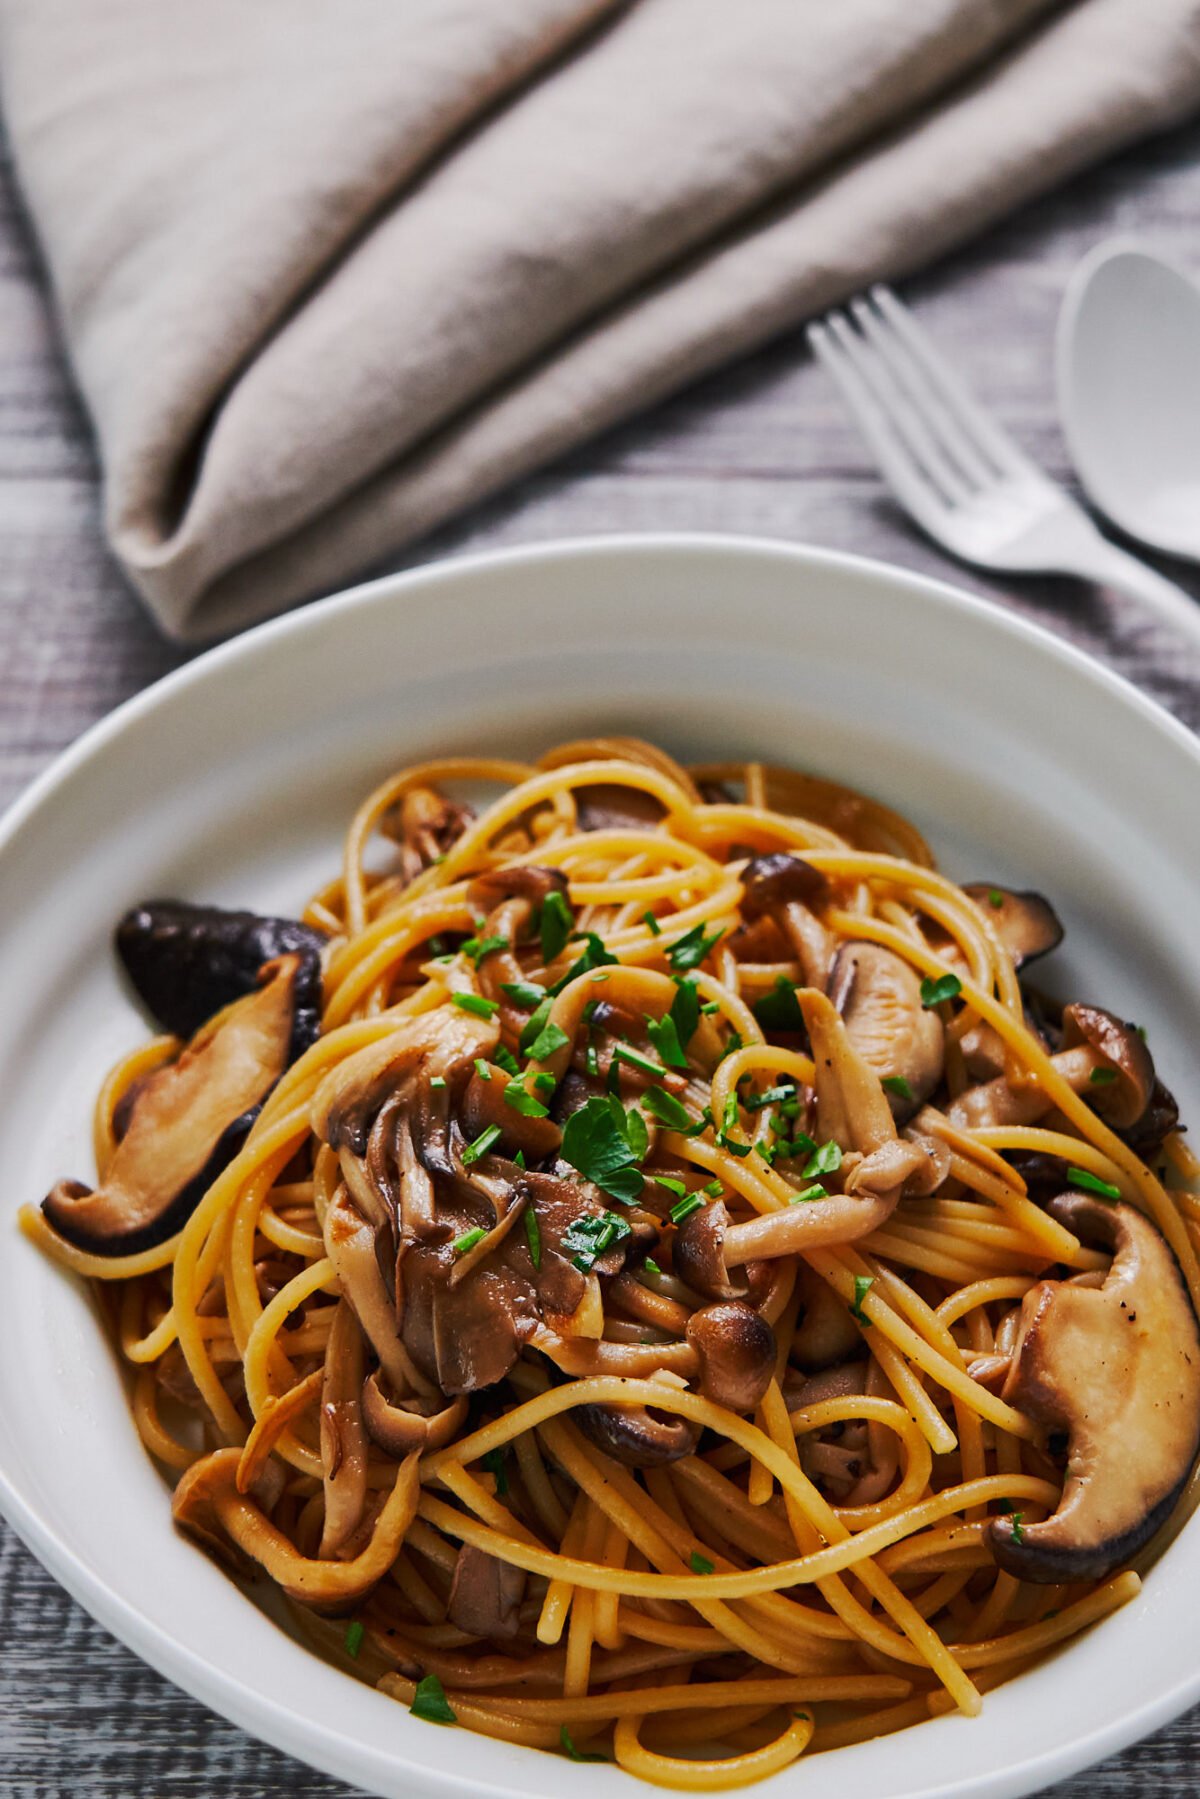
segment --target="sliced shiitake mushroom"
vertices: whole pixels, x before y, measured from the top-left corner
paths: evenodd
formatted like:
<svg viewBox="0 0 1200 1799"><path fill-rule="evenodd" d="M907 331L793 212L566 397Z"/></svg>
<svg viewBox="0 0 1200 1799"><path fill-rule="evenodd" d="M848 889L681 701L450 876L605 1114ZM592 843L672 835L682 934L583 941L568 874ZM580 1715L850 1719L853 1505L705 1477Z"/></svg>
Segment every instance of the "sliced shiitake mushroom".
<svg viewBox="0 0 1200 1799"><path fill-rule="evenodd" d="M830 958L830 936L811 908L829 892L827 876L796 855L780 852L753 857L742 874L743 896L741 912L750 925L765 918L773 921L800 962L806 984L824 987Z"/></svg>
<svg viewBox="0 0 1200 1799"><path fill-rule="evenodd" d="M232 1125L260 1103L287 1066L293 1029L295 995L302 959L291 954L266 967L264 984L203 1027L175 1061L159 1069L141 1083L124 1132L100 1186L94 1190L73 1181L59 1181L42 1204L47 1220L68 1240L97 1254L129 1253L165 1238L181 1224L219 1171L213 1156Z"/></svg>
<svg viewBox="0 0 1200 1799"><path fill-rule="evenodd" d="M972 883L964 886L963 890L990 922L1018 969L1057 948L1064 936L1063 926L1050 902L1038 892L1012 890L986 883Z"/></svg>
<svg viewBox="0 0 1200 1799"><path fill-rule="evenodd" d="M701 1427L689 1419L657 1412L641 1406L587 1404L576 1408L572 1416L587 1437L614 1460L635 1468L659 1467L681 1459L693 1453L701 1436Z"/></svg>
<svg viewBox="0 0 1200 1799"><path fill-rule="evenodd" d="M321 955L327 940L321 932L295 920L166 899L145 901L124 914L115 931L115 948L140 998L162 1028L184 1039L192 1037L208 1019L239 998L256 990L262 966L286 954L299 958L295 981L295 1011L290 1059L296 1059L319 1035L321 1008Z"/></svg>
<svg viewBox="0 0 1200 1799"><path fill-rule="evenodd" d="M1069 1230L1113 1248L1113 1261L1100 1287L1074 1280L1040 1282L1022 1300L1019 1337L1002 1397L1040 1423L1068 1434L1069 1460L1062 1500L1052 1517L1029 1523L1002 1516L989 1521L986 1536L998 1565L1021 1580L1058 1583L1102 1578L1145 1546L1173 1508L1200 1447L1200 1327L1177 1263L1157 1228L1137 1209L1073 1191L1054 1200L1049 1211Z"/></svg>
<svg viewBox="0 0 1200 1799"><path fill-rule="evenodd" d="M447 1605L447 1618L451 1624L473 1636L490 1641L510 1641L520 1630L520 1611L527 1579L525 1570L504 1562L471 1545L463 1544L459 1549Z"/></svg>

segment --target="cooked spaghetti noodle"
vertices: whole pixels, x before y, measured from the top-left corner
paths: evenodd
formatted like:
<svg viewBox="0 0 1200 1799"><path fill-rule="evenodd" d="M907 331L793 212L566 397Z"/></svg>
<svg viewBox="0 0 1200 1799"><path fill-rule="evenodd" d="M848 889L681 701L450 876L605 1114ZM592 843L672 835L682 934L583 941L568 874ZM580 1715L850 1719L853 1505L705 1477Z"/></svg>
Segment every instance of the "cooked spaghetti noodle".
<svg viewBox="0 0 1200 1799"><path fill-rule="evenodd" d="M1195 1449L1197 1403L1140 1537L1124 1516L1085 1555L1066 1527L1070 1417L1030 1404L1029 1359L1050 1353L1033 1305L1107 1290L1123 1253L1053 1195L1100 1198L1199 1293L1200 1192L1165 1089L1109 1013L1049 1007L1017 971L1058 937L1045 901L948 881L911 825L879 804L825 782L753 763L691 769L632 739L564 745L537 764L453 758L404 770L366 799L348 830L342 870L232 991L124 1059L98 1095L95 1190L63 1182L22 1227L98 1290L132 1375L133 1416L148 1452L172 1476L178 1522L242 1570L265 1569L327 1655L427 1718L570 1756L606 1757L649 1781L697 1792L748 1783L808 1755L959 1710L1124 1602L1140 1585L1127 1561L1176 1498ZM166 928L151 906L141 926L154 954L206 956L205 916ZM299 1031L304 956L318 954L319 1029ZM477 814L461 797L491 787L502 791Z"/></svg>

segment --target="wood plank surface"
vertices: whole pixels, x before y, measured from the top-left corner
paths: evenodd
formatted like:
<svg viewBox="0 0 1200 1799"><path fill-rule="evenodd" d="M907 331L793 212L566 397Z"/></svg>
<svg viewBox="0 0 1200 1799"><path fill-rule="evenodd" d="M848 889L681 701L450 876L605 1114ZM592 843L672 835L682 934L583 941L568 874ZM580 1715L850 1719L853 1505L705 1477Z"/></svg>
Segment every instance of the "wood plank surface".
<svg viewBox="0 0 1200 1799"><path fill-rule="evenodd" d="M574 534L674 528L759 534L867 553L960 582L1065 634L1127 675L1195 729L1200 729L1200 661L1127 603L1067 581L1026 582L1006 589L963 572L913 533L890 504L850 422L797 334L530 479L390 565L401 566L462 551ZM54 755L118 703L187 658L148 622L103 547L100 476L88 425L62 360L33 237L0 152L0 805L14 798ZM5 1799L130 1799L190 1795L232 1799L330 1799L349 1790L262 1746L180 1693L91 1622L0 1523L0 1795ZM905 294L987 403L1052 474L1069 477L1053 402L1051 351L1056 312L1067 273L1093 243L1118 231L1200 265L1200 126L1139 148L1028 210L908 286ZM1200 1708L1139 1746L1052 1790L1061 1799L1177 1799L1200 1792ZM1200 571L1159 561L1161 569L1200 595Z"/></svg>

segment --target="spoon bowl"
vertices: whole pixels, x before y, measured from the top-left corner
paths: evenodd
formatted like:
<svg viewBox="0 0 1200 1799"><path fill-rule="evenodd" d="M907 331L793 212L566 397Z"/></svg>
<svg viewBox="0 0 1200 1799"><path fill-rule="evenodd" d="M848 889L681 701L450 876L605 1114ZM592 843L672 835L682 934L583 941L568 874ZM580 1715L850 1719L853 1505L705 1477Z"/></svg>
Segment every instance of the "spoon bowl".
<svg viewBox="0 0 1200 1799"><path fill-rule="evenodd" d="M1122 531L1169 554L1200 561L1200 286L1179 266L1131 245L1113 242L1100 246L1078 267L1067 288L1059 320L1056 361L1060 412L1070 453L1089 498Z"/></svg>

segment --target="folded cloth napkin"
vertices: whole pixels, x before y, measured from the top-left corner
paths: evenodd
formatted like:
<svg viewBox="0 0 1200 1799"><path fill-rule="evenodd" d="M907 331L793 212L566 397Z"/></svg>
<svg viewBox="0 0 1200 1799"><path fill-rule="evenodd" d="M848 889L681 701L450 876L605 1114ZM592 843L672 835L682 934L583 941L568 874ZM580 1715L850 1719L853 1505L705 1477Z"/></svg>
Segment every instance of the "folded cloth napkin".
<svg viewBox="0 0 1200 1799"><path fill-rule="evenodd" d="M1200 0L448 0L0 0L0 84L21 178L45 248L70 353L95 423L105 471L107 533L122 565L167 632L192 640L221 634L346 580L487 492L874 278L896 278L1070 172L1200 105Z"/></svg>

